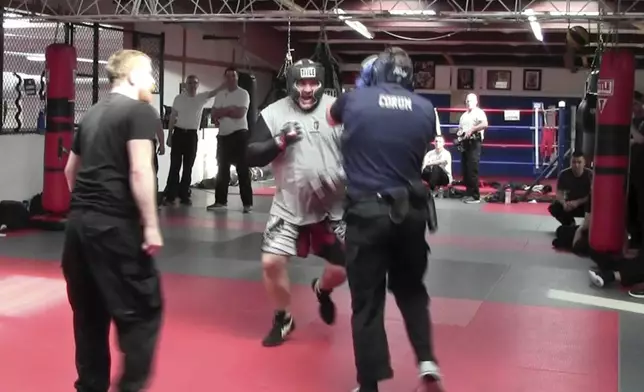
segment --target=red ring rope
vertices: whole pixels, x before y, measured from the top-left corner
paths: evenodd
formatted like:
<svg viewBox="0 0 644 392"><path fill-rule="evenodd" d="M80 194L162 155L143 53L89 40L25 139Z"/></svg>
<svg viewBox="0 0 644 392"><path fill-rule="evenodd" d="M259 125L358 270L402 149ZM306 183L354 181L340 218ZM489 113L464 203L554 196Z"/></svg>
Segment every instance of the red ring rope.
<svg viewBox="0 0 644 392"><path fill-rule="evenodd" d="M484 147L507 148L532 148L535 146L534 145L522 143L513 144L501 143L485 143L484 141L483 145ZM454 143L452 142L447 142L446 140L445 145L448 146L454 145Z"/></svg>
<svg viewBox="0 0 644 392"><path fill-rule="evenodd" d="M517 111L521 113L527 113L534 114L536 110L532 109L485 109L481 108L484 112L489 113L504 113L508 111ZM463 112L467 110L467 108L437 108L435 109L439 112Z"/></svg>

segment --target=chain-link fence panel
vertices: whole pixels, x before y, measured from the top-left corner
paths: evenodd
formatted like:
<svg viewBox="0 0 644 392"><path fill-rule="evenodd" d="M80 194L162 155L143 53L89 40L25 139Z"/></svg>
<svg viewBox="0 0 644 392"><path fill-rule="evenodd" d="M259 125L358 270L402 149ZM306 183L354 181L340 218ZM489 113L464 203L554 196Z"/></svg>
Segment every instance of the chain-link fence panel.
<svg viewBox="0 0 644 392"><path fill-rule="evenodd" d="M78 123L88 109L95 103L110 92L110 84L107 76L106 67L107 61L112 54L122 49L124 34L122 29L94 24L72 24L73 36L72 44L76 47L77 53L76 95L75 112L75 122Z"/></svg>
<svg viewBox="0 0 644 392"><path fill-rule="evenodd" d="M162 35L138 32L133 32L133 48L147 54L152 59L153 73L156 83L156 89L155 94L159 94L160 102L159 100L160 108L163 108L163 88L164 82L163 78L164 70L163 66L164 44L164 39Z"/></svg>
<svg viewBox="0 0 644 392"><path fill-rule="evenodd" d="M94 73L94 38L95 30L92 25L82 25L72 24L70 26L72 33L72 39L70 43L76 48L77 63L75 83L75 117L74 122L78 124L88 109L93 105Z"/></svg>
<svg viewBox="0 0 644 392"><path fill-rule="evenodd" d="M98 78L98 91L99 93L98 98L100 99L109 94L110 86L106 69L106 65L108 60L111 55L123 49L124 39L124 30L105 26L99 26L98 31L100 43L98 54L99 61Z"/></svg>
<svg viewBox="0 0 644 392"><path fill-rule="evenodd" d="M45 52L49 45L58 42L64 42L65 31L64 24L44 21L36 21L24 14L17 12L4 11L4 37L2 99L2 122L1 133L34 133L45 128L46 85Z"/></svg>
<svg viewBox="0 0 644 392"><path fill-rule="evenodd" d="M33 133L43 131L46 126L46 76L45 51L50 44L65 42L75 47L77 56L75 107L75 123L79 123L86 111L95 103L110 92L110 85L105 67L110 56L124 47L124 30L117 27L94 24L67 24L34 20L32 15L5 10L3 14L4 20L4 38L2 100L2 125L0 133ZM163 35L128 31L133 37L134 48L142 51L151 57L153 64L153 70L159 96L160 107L163 107Z"/></svg>

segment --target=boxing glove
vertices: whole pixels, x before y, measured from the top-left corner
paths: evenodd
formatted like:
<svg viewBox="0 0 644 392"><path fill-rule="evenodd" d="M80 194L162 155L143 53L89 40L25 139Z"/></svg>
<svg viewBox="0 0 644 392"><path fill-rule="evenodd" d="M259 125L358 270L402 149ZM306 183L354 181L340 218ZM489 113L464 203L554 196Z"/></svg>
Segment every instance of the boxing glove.
<svg viewBox="0 0 644 392"><path fill-rule="evenodd" d="M317 208L321 207L325 209L331 208L335 203L342 199L345 190L344 177L344 173L340 171L336 173L321 173L316 177L309 180L309 187L312 191L311 198L311 205Z"/></svg>
<svg viewBox="0 0 644 392"><path fill-rule="evenodd" d="M301 140L302 135L301 126L298 122L286 122L280 130L279 135L275 137L275 141L279 148L283 151L289 146Z"/></svg>
<svg viewBox="0 0 644 392"><path fill-rule="evenodd" d="M342 193L345 187L345 178L344 171L340 168L337 172L333 173L328 173L320 175L320 181L322 188L331 193L335 194Z"/></svg>

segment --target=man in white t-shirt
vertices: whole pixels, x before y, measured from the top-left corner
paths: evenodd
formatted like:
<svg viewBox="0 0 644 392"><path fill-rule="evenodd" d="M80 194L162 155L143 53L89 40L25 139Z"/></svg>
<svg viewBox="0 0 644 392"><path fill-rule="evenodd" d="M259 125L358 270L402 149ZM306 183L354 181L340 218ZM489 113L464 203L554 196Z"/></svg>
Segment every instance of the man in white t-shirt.
<svg viewBox="0 0 644 392"><path fill-rule="evenodd" d="M422 172L423 179L429 184L431 189L433 190L438 187L448 185L453 181L452 172L452 159L451 154L448 150L444 148L445 142L444 138L441 136L436 136L435 141L435 148L427 153L424 158Z"/></svg>
<svg viewBox="0 0 644 392"><path fill-rule="evenodd" d="M235 69L230 68L225 71L225 88L216 95L212 111L213 123L218 124L219 132L217 138L217 150L218 170L215 194L215 203L207 207L209 210L227 207L230 176L230 166L235 164L239 180L239 189L244 213L250 212L253 204L253 197L249 169L246 159L246 152L248 141L248 122L247 115L250 102L250 97L247 91L238 86L238 74Z"/></svg>
<svg viewBox="0 0 644 392"><path fill-rule="evenodd" d="M481 152L481 146L485 131L488 126L488 121L484 111L478 107L478 99L476 94L471 93L466 96L466 105L467 109L460 118L457 136L463 139L463 149L461 162L462 168L463 180L466 187L466 195L463 201L469 204L480 203L479 182L479 167Z"/></svg>
<svg viewBox="0 0 644 392"><path fill-rule="evenodd" d="M168 126L169 130L167 144L171 149L171 160L166 187L164 193L166 205L173 204L178 196L182 205L191 205L190 192L191 176L197 153L198 139L197 131L200 127L204 107L208 100L215 96L223 87L210 91L198 93L199 81L195 75L191 75L186 78L185 91L176 96L174 100ZM180 178L180 170L183 165L183 171Z"/></svg>

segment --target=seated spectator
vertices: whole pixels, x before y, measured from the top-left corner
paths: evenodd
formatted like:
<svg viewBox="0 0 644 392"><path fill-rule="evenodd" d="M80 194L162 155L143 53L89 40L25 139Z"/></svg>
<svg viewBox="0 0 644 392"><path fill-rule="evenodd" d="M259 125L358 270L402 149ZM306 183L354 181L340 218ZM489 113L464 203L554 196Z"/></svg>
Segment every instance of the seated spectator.
<svg viewBox="0 0 644 392"><path fill-rule="evenodd" d="M449 185L453 181L452 172L452 159L451 154L448 150L444 148L445 142L444 138L441 136L436 136L435 141L435 148L426 154L423 161L422 176L423 180L427 182L432 190L434 190L438 187Z"/></svg>
<svg viewBox="0 0 644 392"><path fill-rule="evenodd" d="M564 226L571 226L575 225L575 217L584 217L585 213L585 205L589 199L593 172L585 167L585 158L581 152L574 152L571 159L571 164L570 168L563 170L560 174L557 181L557 189L556 200L549 207L549 213Z"/></svg>

